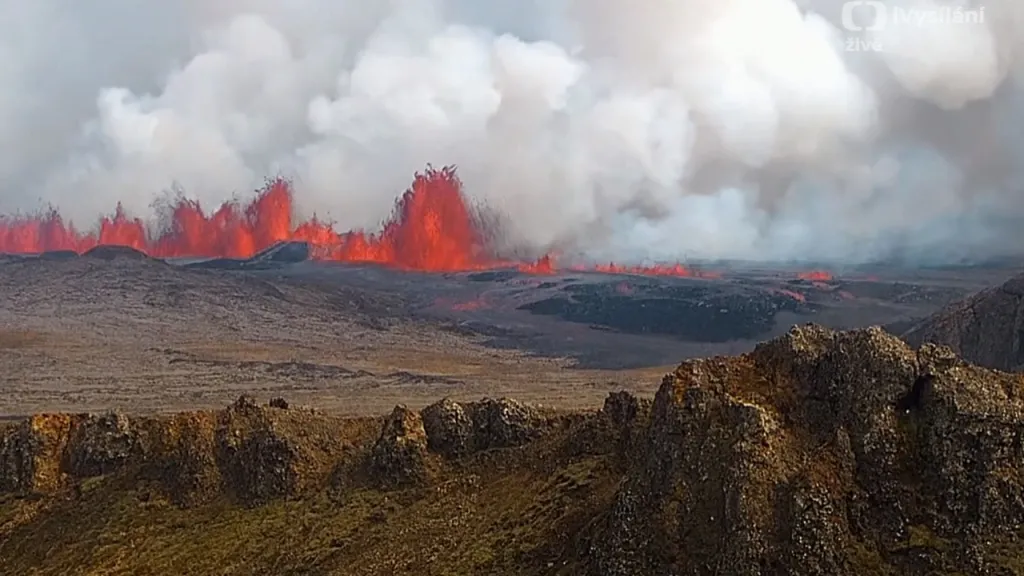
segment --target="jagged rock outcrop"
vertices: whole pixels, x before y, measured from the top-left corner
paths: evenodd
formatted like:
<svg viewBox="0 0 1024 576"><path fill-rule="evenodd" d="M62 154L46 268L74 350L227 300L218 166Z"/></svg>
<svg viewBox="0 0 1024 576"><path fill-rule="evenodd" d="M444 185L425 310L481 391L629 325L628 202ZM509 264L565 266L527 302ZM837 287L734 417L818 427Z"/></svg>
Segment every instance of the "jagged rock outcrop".
<svg viewBox="0 0 1024 576"><path fill-rule="evenodd" d="M5 492L24 494L33 493L44 493L58 489L63 483L63 475L60 469L60 463L71 429L73 417L65 414L52 415L35 415L15 426L8 427L0 436L0 493Z"/></svg>
<svg viewBox="0 0 1024 576"><path fill-rule="evenodd" d="M196 505L224 493L250 506L323 485L344 449L341 419L299 410L284 410L259 406L252 397L244 396L227 409L217 412L182 413L167 417L131 419L122 414L90 415L39 415L0 433L0 492L52 492L76 480L113 473L133 465L164 488L171 500L181 505Z"/></svg>
<svg viewBox="0 0 1024 576"><path fill-rule="evenodd" d="M610 392L604 402L602 411L611 421L616 428L625 428L635 425L639 420L648 418L651 405L651 401L638 398L627 391Z"/></svg>
<svg viewBox="0 0 1024 576"><path fill-rule="evenodd" d="M104 475L122 468L132 456L137 446L138 435L132 430L129 418L124 414L114 412L101 415L87 415L78 419L72 427L66 450L65 470L73 476L84 478Z"/></svg>
<svg viewBox="0 0 1024 576"><path fill-rule="evenodd" d="M136 425L140 433L140 442L144 445L145 473L157 482L167 494L171 501L180 506L195 506L213 498L220 492L222 481L216 458L216 440L217 418L214 412L177 413L165 419L139 421Z"/></svg>
<svg viewBox="0 0 1024 576"><path fill-rule="evenodd" d="M533 408L511 399L504 398L500 399L486 399L470 404L470 413L474 424L471 444L477 450L484 450L520 446L538 437L541 433L541 418Z"/></svg>
<svg viewBox="0 0 1024 576"><path fill-rule="evenodd" d="M303 410L291 410L283 399L273 399L268 406L260 406L252 396L244 395L223 411L174 414L168 417L130 418L122 414L37 416L0 433L0 492L52 492L84 478L111 474L133 465L162 488L173 502L183 506L201 505L223 493L246 505L258 505L274 499L290 497L325 484L347 484L336 477L343 460L348 474L354 474L351 438L343 432L346 424L340 419ZM544 419L533 409L510 399L487 399L462 405L446 400L431 406L421 415L400 405L382 421L375 444L364 452L366 468L372 483L383 488L425 484L430 478L430 450L452 457L491 449L523 445L540 435Z"/></svg>
<svg viewBox="0 0 1024 576"><path fill-rule="evenodd" d="M277 434L271 425L245 431L234 427L229 423L218 437L218 457L221 461L221 473L228 488L242 501L248 504L257 504L295 494L298 489L299 476L297 466L300 456L297 448L289 439Z"/></svg>
<svg viewBox="0 0 1024 576"><path fill-rule="evenodd" d="M0 492L46 492L58 489L66 483L67 477L84 478L106 474L122 468L135 453L138 438L126 415L115 413L99 415L80 414L76 415L60 414L34 416L0 434Z"/></svg>
<svg viewBox="0 0 1024 576"><path fill-rule="evenodd" d="M343 451L340 419L305 411L276 409L258 406L254 398L242 396L226 410L219 413L216 437L216 459L225 490L247 505L261 504L273 499L288 497L325 484L332 468Z"/></svg>
<svg viewBox="0 0 1024 576"><path fill-rule="evenodd" d="M841 333L805 325L740 357L687 361L665 379L656 397L642 455L627 473L599 538L592 544L595 574L808 574L929 573L934 570L997 571L997 547L1016 542L1024 512L1024 388L1019 377L970 366L942 347L926 346L917 352L878 328Z"/></svg>
<svg viewBox="0 0 1024 576"><path fill-rule="evenodd" d="M451 458L491 449L520 446L538 437L542 433L543 419L535 409L511 399L484 399L478 402L458 403L446 398L425 408L422 413L429 448L435 452Z"/></svg>
<svg viewBox="0 0 1024 576"><path fill-rule="evenodd" d="M640 443L644 441L644 437L650 417L652 403L650 399L640 398L626 391L610 392L603 405L601 414L611 428L617 454L624 464L630 464L634 462Z"/></svg>
<svg viewBox="0 0 1024 576"><path fill-rule="evenodd" d="M0 492L46 493L96 474L138 474L146 487L158 486L182 506L224 496L248 507L281 498L305 498L294 508L331 517L319 526L347 523L337 536L326 539L296 558L340 558L373 547L372 557L362 557L380 573L413 572L444 556L454 563L431 568L462 573L497 573L511 565L598 575L1016 574L1024 562L1024 377L968 365L948 348L927 344L916 350L878 328L844 332L803 325L745 355L688 361L666 376L653 402L622 391L610 394L599 412L545 413L508 399L461 403L445 399L417 412L401 406L379 419L341 419L304 409L263 406L244 396L225 410L151 417L43 415L0 429ZM327 500L304 497L327 487L340 495ZM458 530L457 539L435 536ZM105 506L109 493L91 502ZM459 549L478 535L481 543Z"/></svg>
<svg viewBox="0 0 1024 576"><path fill-rule="evenodd" d="M472 417L463 404L445 398L424 408L421 412L429 449L437 453L450 457L457 457L469 453L472 449L471 441L474 430Z"/></svg>
<svg viewBox="0 0 1024 576"><path fill-rule="evenodd" d="M966 360L981 366L1006 371L1021 371L1024 367L1024 273L1011 279L1000 286L985 290L948 306L924 320L900 336L914 347L929 342L947 346Z"/></svg>
<svg viewBox="0 0 1024 576"><path fill-rule="evenodd" d="M428 481L427 458L427 437L421 415L399 404L384 420L381 433L371 452L369 462L371 478L380 486L390 488L424 484Z"/></svg>

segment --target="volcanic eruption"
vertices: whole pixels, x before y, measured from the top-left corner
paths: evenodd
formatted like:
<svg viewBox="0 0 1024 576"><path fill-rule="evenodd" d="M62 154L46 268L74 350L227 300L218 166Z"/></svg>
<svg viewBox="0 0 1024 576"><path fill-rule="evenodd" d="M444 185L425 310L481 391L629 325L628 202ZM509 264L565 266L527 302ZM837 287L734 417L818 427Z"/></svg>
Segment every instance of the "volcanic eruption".
<svg viewBox="0 0 1024 576"><path fill-rule="evenodd" d="M169 223L158 234L148 229L141 219L129 216L119 203L111 215L102 217L95 232L81 232L70 222L66 222L55 207L40 214L0 217L0 253L37 253L68 250L81 253L99 245L129 246L157 258L179 257L248 258L280 241L308 241L316 259L341 262L374 263L404 270L430 272L450 272L515 267L526 273L547 274L557 271L554 254L547 254L534 261L517 261L500 258L488 241L487 231L468 203L454 165L436 169L430 166L415 175L411 187L397 199L392 214L377 234L358 230L339 232L329 223L315 217L297 224L293 220L293 188L286 179L271 179L249 203L227 202L208 215L197 201L179 197L171 207ZM681 265L622 266L613 263L572 268L576 270L663 276L695 276L697 272Z"/></svg>

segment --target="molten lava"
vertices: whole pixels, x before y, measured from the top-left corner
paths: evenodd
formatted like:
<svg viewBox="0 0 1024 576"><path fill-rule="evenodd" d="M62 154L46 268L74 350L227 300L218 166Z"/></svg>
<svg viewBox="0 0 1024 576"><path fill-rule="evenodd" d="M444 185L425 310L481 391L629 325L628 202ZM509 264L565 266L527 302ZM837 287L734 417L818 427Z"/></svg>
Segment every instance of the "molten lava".
<svg viewBox="0 0 1024 576"><path fill-rule="evenodd" d="M791 290L783 289L778 289L779 293L783 294L792 298L800 302L806 302L806 297L802 294Z"/></svg>
<svg viewBox="0 0 1024 576"><path fill-rule="evenodd" d="M798 278L811 281L828 282L833 280L832 274L826 271L814 270L815 271L802 272L798 273Z"/></svg>
<svg viewBox="0 0 1024 576"><path fill-rule="evenodd" d="M293 226L292 213L293 192L287 180L271 180L250 203L227 202L208 215L196 201L180 198L171 207L169 223L160 234L150 234L140 219L129 217L119 203L112 216L101 218L96 232L82 233L53 209L39 215L0 217L0 253L37 253L66 249L81 253L99 245L125 245L157 257L215 257L246 258L283 240L306 241L312 245L314 258L333 261L377 263L404 270L432 272L468 271L502 267L513 267L530 274L553 274L558 270L554 255L547 255L534 262L512 262L498 258L486 244L484 231L468 205L454 167L435 170L429 166L425 172L416 174L411 188L398 198L393 212L377 235L358 230L338 233L330 224L314 218ZM695 276L703 275L677 264L673 266L629 267L610 264L591 268L598 272L663 276Z"/></svg>

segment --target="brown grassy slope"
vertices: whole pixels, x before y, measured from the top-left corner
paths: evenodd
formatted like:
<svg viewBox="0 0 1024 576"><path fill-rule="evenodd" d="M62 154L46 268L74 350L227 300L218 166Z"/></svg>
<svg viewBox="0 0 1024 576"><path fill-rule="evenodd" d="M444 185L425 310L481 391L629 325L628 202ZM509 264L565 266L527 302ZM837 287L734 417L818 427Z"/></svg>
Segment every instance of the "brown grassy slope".
<svg viewBox="0 0 1024 576"><path fill-rule="evenodd" d="M656 381L656 373L584 371L571 369L565 360L532 358L516 351L487 348L477 338L439 330L435 325L403 319L401 300L387 294L334 284L257 278L245 274L182 269L153 260L80 258L66 261L30 261L0 264L0 416L50 411L118 409L138 413L217 408L245 392L284 396L346 415L378 415L400 402L420 407L444 395L468 399L489 395L510 395L530 401L574 407L599 405L611 381L639 387Z"/></svg>
<svg viewBox="0 0 1024 576"><path fill-rule="evenodd" d="M525 470L499 478L490 470L465 471L465 475L425 496L414 490L388 494L373 490L354 491L341 505L320 494L296 501L278 501L257 509L244 509L221 501L185 510L114 480L99 481L87 487L78 499L63 501L45 510L45 516L10 531L7 542L0 546L6 573L76 574L380 574L577 573L579 562L571 553L571 536L611 499L615 484L604 463L594 458L552 475ZM7 504L3 513L18 514Z"/></svg>

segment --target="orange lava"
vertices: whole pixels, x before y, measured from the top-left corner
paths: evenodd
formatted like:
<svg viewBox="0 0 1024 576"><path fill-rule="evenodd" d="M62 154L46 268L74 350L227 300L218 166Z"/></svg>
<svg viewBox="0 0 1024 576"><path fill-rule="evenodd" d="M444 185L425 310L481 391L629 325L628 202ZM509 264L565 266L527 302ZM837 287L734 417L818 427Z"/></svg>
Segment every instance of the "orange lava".
<svg viewBox="0 0 1024 576"><path fill-rule="evenodd" d="M779 292L792 298L800 302L806 302L806 298L804 295L794 291L784 289L780 289Z"/></svg>
<svg viewBox="0 0 1024 576"><path fill-rule="evenodd" d="M829 272L817 270L818 271L811 271L798 273L798 278L812 281L827 282L833 280L833 276Z"/></svg>
<svg viewBox="0 0 1024 576"><path fill-rule="evenodd" d="M125 245L157 257L213 257L246 258L283 240L308 241L313 247L313 258L321 260L376 263L404 270L431 272L449 272L514 267L528 274L553 274L559 270L552 253L532 262L512 262L497 257L486 247L485 237L466 200L454 166L438 170L430 167L415 176L412 186L396 202L393 213L376 235L359 230L338 233L331 224L315 218L294 225L292 216L293 194L290 184L282 179L272 180L246 205L228 201L208 215L196 201L179 198L172 208L168 227L158 234L151 234L141 219L129 217L118 203L112 216L102 217L95 232L80 233L70 222L66 223L55 209L31 216L0 216L0 253L36 253L59 250L84 252L98 245ZM600 272L654 276L716 277L678 264L671 266L623 266L612 263L586 269Z"/></svg>
<svg viewBox="0 0 1024 576"><path fill-rule="evenodd" d="M451 308L458 311L468 311L479 310L489 308L488 303L482 298L477 298L477 299L454 304Z"/></svg>
<svg viewBox="0 0 1024 576"><path fill-rule="evenodd" d="M554 259L554 256L550 254L543 256L534 262L519 263L517 266L521 272L540 275L545 275L554 274L557 270Z"/></svg>

